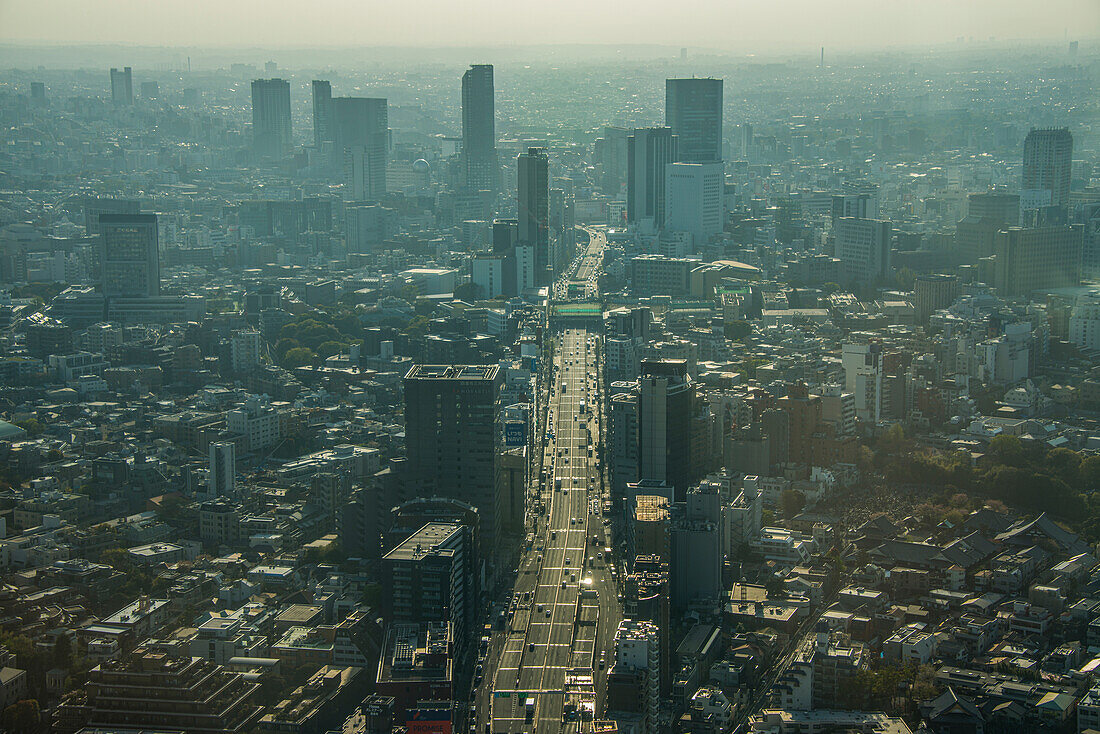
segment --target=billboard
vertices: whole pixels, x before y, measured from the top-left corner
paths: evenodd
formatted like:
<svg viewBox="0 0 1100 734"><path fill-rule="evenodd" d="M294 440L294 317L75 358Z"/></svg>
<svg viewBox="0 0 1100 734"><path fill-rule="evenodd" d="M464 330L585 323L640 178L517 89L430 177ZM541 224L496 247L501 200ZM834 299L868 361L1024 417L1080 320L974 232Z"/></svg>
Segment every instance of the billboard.
<svg viewBox="0 0 1100 734"><path fill-rule="evenodd" d="M526 445L526 424L522 422L509 422L504 424L505 445L508 447L513 447Z"/></svg>

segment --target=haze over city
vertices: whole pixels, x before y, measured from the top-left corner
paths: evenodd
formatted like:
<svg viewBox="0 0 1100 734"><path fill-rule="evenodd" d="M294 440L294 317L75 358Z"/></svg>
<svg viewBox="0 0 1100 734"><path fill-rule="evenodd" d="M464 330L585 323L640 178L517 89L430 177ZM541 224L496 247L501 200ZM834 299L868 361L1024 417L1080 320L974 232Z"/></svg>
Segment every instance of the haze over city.
<svg viewBox="0 0 1100 734"><path fill-rule="evenodd" d="M1093 0L671 2L283 2L0 0L0 734L1100 734L1100 4Z"/></svg>
<svg viewBox="0 0 1100 734"><path fill-rule="evenodd" d="M45 0L38 2L0 2L0 42L64 44L131 44L143 46L325 48L375 46L512 46L564 44L699 46L726 52L765 53L826 45L838 49L879 49L953 42L960 38L1007 41L1064 39L1069 34L1082 39L1100 37L1100 6L1092 0L1051 0L1040 5L1024 0L928 0L921 2L884 2L873 0L782 0L766 3L737 0L689 0L672 4L658 0L603 4L572 0L544 3L503 0L360 2L353 0L321 0L304 4L287 0L205 0L146 2L138 0Z"/></svg>

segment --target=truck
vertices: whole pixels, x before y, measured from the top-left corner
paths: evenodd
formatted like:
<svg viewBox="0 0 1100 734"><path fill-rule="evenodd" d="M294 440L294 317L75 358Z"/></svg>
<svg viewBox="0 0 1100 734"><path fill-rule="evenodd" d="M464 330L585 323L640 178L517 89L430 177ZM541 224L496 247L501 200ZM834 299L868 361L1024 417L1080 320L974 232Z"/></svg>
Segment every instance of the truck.
<svg viewBox="0 0 1100 734"><path fill-rule="evenodd" d="M535 708L535 701L534 697L530 696L526 698L525 705L525 723L532 723L534 718Z"/></svg>
<svg viewBox="0 0 1100 734"><path fill-rule="evenodd" d="M558 476L555 480L555 490L561 490L562 488L562 478Z"/></svg>

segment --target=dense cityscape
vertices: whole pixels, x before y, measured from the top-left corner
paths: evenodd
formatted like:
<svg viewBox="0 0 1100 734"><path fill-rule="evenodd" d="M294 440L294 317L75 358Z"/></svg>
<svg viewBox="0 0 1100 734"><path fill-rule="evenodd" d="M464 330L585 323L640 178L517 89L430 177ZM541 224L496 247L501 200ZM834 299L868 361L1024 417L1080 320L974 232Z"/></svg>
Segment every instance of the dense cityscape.
<svg viewBox="0 0 1100 734"><path fill-rule="evenodd" d="M445 53L358 64L347 55L244 51L212 57L128 47L26 52L0 52L0 730L17 734L827 734L1100 733L1100 43L973 41L895 52L812 51L763 59L688 47Z"/></svg>

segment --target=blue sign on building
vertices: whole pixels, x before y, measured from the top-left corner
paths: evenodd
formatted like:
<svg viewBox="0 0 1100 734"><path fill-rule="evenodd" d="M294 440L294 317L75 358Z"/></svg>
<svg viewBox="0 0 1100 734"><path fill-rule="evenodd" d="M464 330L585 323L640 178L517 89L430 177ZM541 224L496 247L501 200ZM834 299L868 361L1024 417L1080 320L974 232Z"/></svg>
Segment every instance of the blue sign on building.
<svg viewBox="0 0 1100 734"><path fill-rule="evenodd" d="M505 424L504 428L505 440L505 445L509 447L522 446L526 444L526 424L521 422L510 422Z"/></svg>

